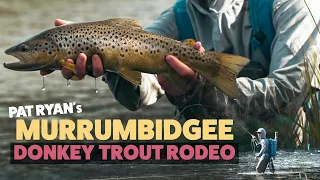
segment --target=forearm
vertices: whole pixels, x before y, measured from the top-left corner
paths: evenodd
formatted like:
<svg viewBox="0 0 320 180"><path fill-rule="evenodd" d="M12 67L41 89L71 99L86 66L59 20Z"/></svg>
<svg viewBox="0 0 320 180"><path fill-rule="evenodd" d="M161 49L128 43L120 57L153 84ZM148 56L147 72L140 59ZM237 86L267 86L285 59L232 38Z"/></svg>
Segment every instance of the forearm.
<svg viewBox="0 0 320 180"><path fill-rule="evenodd" d="M183 114L188 118L195 118L199 119L212 118L228 118L232 115L232 110L230 104L225 103L229 101L227 96L225 96L222 92L218 90L211 84L205 79L200 75L193 91L181 96L172 96L168 94L167 95L168 100L174 105L177 106L180 111L184 110Z"/></svg>
<svg viewBox="0 0 320 180"><path fill-rule="evenodd" d="M241 111L247 114L256 114L256 115L269 113L274 115L278 114L287 113L287 112L295 109L299 109L305 98L305 88L306 88L304 80L300 79L302 74L300 73L299 75L295 75L297 78L287 79L284 76L282 79L278 78L271 78L269 77L256 80L252 80L248 78L238 78L237 80L239 88L238 89L238 98L236 102ZM293 87L293 83L297 83L297 87Z"/></svg>
<svg viewBox="0 0 320 180"><path fill-rule="evenodd" d="M117 101L128 109L134 111L138 109L139 109L140 103L139 105L140 93L140 89L138 86L134 85L131 83L122 78L118 73L110 72L106 72L102 79L105 83L109 84L108 85L110 90L114 96Z"/></svg>

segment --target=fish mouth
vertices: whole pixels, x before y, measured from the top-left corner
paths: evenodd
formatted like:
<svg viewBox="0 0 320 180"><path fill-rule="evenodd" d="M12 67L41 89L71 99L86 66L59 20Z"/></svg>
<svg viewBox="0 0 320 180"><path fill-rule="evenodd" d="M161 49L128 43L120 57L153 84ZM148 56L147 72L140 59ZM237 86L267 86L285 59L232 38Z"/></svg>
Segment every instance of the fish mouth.
<svg viewBox="0 0 320 180"><path fill-rule="evenodd" d="M36 64L27 64L21 61L17 62L9 63L3 63L3 66L8 69L18 71L33 71L40 70L42 65Z"/></svg>
<svg viewBox="0 0 320 180"><path fill-rule="evenodd" d="M3 63L3 66L8 69L18 71L33 71L38 69L41 65L33 63L28 62L22 54L18 53L14 53L10 50L13 48L10 48L5 51L5 52L7 55L11 55L20 60L17 62L7 63Z"/></svg>
<svg viewBox="0 0 320 180"><path fill-rule="evenodd" d="M20 60L17 62L7 63L3 63L3 66L8 69L18 71L31 71L44 70L48 68L49 67L51 67L54 62L55 61L46 61L44 62L49 62L43 64L31 62L22 54L20 53L16 53L11 51L12 48L10 48L5 51L5 52L7 55L11 55Z"/></svg>
<svg viewBox="0 0 320 180"><path fill-rule="evenodd" d="M46 64L40 64L30 63L26 63L22 61L17 61L19 62L7 63L3 63L3 66L8 69L18 71L29 71L46 70L54 70L59 69L55 66L59 66L54 62L56 61L51 61L50 63Z"/></svg>

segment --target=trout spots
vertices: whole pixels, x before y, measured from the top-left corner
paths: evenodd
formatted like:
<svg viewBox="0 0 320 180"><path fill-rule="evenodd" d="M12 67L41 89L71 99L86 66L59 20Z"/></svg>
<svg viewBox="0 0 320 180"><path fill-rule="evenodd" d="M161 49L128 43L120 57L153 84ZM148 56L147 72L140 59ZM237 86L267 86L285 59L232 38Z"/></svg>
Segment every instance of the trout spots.
<svg viewBox="0 0 320 180"><path fill-rule="evenodd" d="M60 26L47 32L48 39L52 39L54 41L52 45L48 44L48 45L43 44L41 45L50 47L47 51L54 54L54 50L63 52L71 56L76 56L78 53L83 52L97 53L102 52L106 55L110 53L118 57L129 59L132 55L137 57L146 56L146 57L150 56L160 58L163 56L170 54L180 58L187 56L189 57L184 59L196 60L196 56L191 57L189 56L194 52L189 50L190 47L183 49L177 41L170 41L166 38L143 31L141 29L131 28L129 26L125 28L104 22L97 23L89 23L73 24L64 26ZM44 49L41 47L36 47L40 50ZM53 44L55 48L51 47Z"/></svg>

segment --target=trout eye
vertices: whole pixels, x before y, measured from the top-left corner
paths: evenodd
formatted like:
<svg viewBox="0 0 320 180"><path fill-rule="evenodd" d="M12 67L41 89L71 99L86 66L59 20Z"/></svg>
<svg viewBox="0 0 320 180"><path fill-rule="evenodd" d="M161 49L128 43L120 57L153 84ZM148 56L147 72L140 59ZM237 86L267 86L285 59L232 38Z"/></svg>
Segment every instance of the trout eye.
<svg viewBox="0 0 320 180"><path fill-rule="evenodd" d="M29 48L27 45L23 44L20 46L20 50L24 52L26 52Z"/></svg>

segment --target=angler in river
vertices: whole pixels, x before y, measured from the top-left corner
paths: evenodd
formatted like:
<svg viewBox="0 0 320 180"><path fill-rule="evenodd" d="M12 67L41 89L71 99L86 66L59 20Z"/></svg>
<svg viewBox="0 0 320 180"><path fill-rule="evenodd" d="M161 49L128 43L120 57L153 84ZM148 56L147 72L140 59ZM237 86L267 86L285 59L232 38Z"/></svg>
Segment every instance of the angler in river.
<svg viewBox="0 0 320 180"><path fill-rule="evenodd" d="M259 159L259 161L256 167L257 172L260 173L264 173L268 165L269 165L270 169L271 172L274 173L274 167L272 158L273 154L276 154L273 152L271 152L276 150L276 146L275 148L271 147L275 144L270 143L268 139L266 137L266 130L263 128L259 128L256 132L258 137L258 141L256 137L252 135L254 146L258 146L259 145L261 147L259 153L254 157L257 159Z"/></svg>
<svg viewBox="0 0 320 180"><path fill-rule="evenodd" d="M259 119L263 123L273 120L274 116L281 114L293 115L297 124L304 124L305 116L302 106L306 99L308 90L305 78L306 70L304 64L305 54L314 49L318 49L319 36L311 16L304 2L300 0L280 0L268 1L246 0L206 0L202 1L192 0L179 0L175 5L164 12L150 25L143 30L178 40L193 38L198 41L193 47L200 52L211 51L234 54L249 58L250 62L240 73L236 80L237 96L236 100L227 96L223 92L226 88L216 87L222 83L213 83L199 71L185 62L182 58L174 54L166 55L165 60L177 73L169 76L165 74L154 75L142 73L141 84L137 84L122 73L112 72L105 72L103 67L104 61L112 63L112 59L104 59L100 54L94 55L79 52L77 57L66 59L66 63L75 63L76 74L68 68L62 67L62 74L67 80L75 76L81 79L92 70L86 66L87 63L93 66L93 76L98 77L103 75L103 79L108 85L117 100L130 110L136 110L144 106L154 104L162 95L166 94L168 100L180 110L195 104L202 104L208 106L191 106L182 113L186 119L194 118L199 119L212 117L217 118L231 117L235 119L246 120L252 117ZM284 136L293 138L299 145L303 140L301 129L292 127L293 136ZM310 7L317 7L317 0L307 0ZM56 19L55 24L59 26L69 22ZM312 13L319 22L319 10ZM143 47L133 44L139 50L143 51ZM52 71L41 71L42 76ZM309 43L308 39L313 39L313 43ZM309 60L318 61L317 57Z"/></svg>

